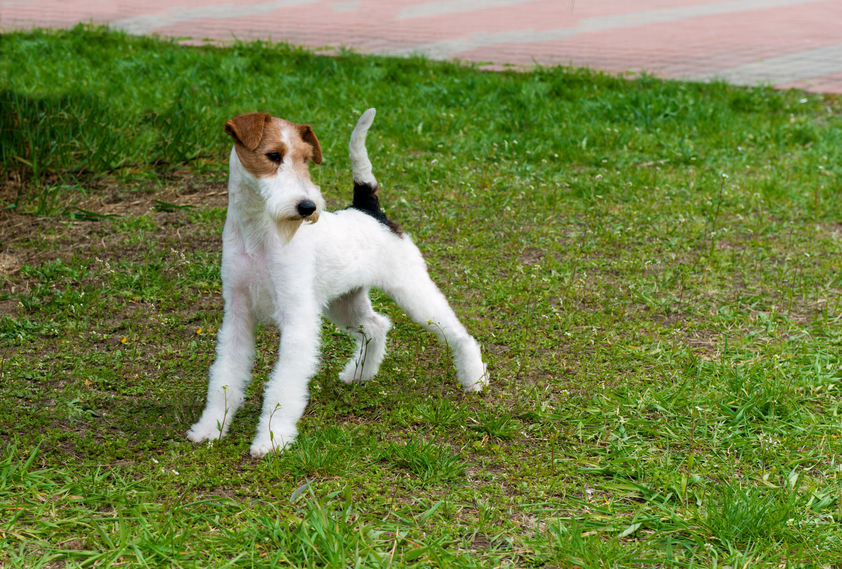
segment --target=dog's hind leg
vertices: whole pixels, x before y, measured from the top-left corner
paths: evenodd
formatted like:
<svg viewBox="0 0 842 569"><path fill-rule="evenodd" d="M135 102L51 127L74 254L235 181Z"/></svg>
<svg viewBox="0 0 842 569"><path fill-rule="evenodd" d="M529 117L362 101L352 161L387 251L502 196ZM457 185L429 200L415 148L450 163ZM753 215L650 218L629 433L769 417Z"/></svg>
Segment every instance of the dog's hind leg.
<svg viewBox="0 0 842 569"><path fill-rule="evenodd" d="M466 391L481 391L488 383L487 369L482 357L479 345L475 339L468 333L455 314L442 293L430 278L422 264L415 269L399 275L394 275L390 283L383 283L383 288L413 320L438 336L452 351L458 379Z"/></svg>
<svg viewBox="0 0 842 569"><path fill-rule="evenodd" d="M392 325L388 318L374 311L369 298L367 289L356 289L334 300L328 307L325 315L341 329L352 335L356 341L353 355L339 374L340 380L345 383L366 382L375 376L385 355L386 347L386 336Z"/></svg>

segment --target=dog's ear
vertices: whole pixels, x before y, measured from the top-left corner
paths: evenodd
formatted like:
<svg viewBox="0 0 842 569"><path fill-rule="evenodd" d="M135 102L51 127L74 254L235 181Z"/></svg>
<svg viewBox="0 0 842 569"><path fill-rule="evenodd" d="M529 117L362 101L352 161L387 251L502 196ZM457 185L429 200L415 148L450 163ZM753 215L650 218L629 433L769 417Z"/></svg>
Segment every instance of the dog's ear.
<svg viewBox="0 0 842 569"><path fill-rule="evenodd" d="M237 116L227 121L225 125L225 131L245 147L249 150L253 151L258 147L262 139L265 126L271 118L271 115L264 113L250 113Z"/></svg>
<svg viewBox="0 0 842 569"><path fill-rule="evenodd" d="M315 164L322 164L322 154L319 141L310 125L297 125L303 141L307 143L312 147L313 151L312 159Z"/></svg>

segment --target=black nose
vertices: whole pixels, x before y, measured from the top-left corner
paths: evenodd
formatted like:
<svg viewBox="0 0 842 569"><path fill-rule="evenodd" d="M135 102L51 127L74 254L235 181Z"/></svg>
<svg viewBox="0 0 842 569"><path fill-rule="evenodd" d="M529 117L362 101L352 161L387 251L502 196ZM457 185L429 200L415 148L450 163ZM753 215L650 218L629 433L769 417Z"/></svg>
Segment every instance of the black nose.
<svg viewBox="0 0 842 569"><path fill-rule="evenodd" d="M297 210L299 214L303 217L307 217L316 211L317 207L313 201L308 200L304 200L297 204Z"/></svg>

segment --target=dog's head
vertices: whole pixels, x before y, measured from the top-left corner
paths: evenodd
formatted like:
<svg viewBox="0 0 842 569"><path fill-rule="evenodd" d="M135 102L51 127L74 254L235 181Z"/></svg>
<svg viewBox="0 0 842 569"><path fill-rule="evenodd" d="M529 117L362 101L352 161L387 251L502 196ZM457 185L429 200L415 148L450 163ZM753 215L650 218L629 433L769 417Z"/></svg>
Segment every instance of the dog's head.
<svg viewBox="0 0 842 569"><path fill-rule="evenodd" d="M302 221L315 223L324 207L324 202L318 187L310 180L309 165L311 161L317 164L322 163L322 154L318 139L310 126L292 123L265 113L250 113L233 117L225 123L225 130L233 139L236 156L243 171L243 175L264 199L267 212L276 223L281 231L291 237Z"/></svg>

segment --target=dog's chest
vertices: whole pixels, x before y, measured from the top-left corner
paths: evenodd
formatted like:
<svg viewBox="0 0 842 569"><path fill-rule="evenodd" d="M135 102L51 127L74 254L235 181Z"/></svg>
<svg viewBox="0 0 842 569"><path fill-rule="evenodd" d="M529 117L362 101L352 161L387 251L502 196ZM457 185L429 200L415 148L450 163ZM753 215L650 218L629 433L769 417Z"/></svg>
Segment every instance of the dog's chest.
<svg viewBox="0 0 842 569"><path fill-rule="evenodd" d="M222 263L222 277L224 286L232 295L245 294L255 313L261 320L272 322L276 315L278 307L288 305L298 291L307 290L303 272L296 269L295 256L291 251L284 251L275 240L265 239L255 243L249 240L250 235L235 224L228 224L224 233Z"/></svg>
<svg viewBox="0 0 842 569"><path fill-rule="evenodd" d="M249 273L250 293L256 312L264 318L268 318L276 314L279 308L286 308L308 302L312 302L312 278L310 267L304 266L300 263L295 263L293 258L286 256L281 257L268 255L259 255L252 259Z"/></svg>

